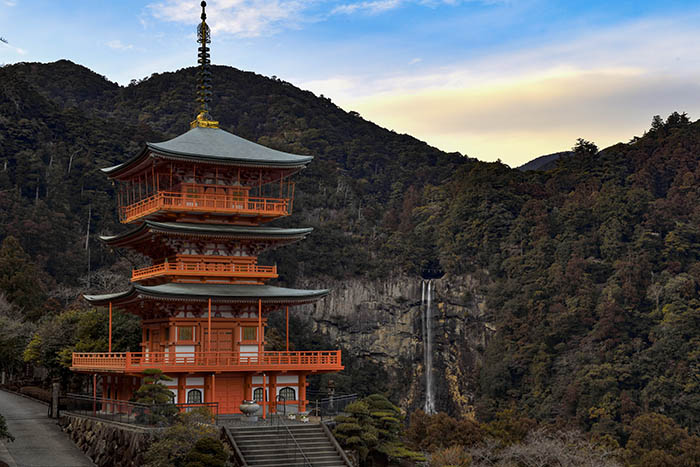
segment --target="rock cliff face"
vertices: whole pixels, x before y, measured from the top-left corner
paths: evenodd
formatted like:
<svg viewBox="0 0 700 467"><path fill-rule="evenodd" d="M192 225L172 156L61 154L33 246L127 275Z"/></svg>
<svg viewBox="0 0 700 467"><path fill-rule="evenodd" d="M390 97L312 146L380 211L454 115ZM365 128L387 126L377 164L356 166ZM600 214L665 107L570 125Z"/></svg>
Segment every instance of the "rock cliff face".
<svg viewBox="0 0 700 467"><path fill-rule="evenodd" d="M423 278L400 276L370 282L356 279L339 282L307 281L303 286L332 288L332 294L311 311L316 331L324 334L331 340L356 356L378 364L386 370L395 400L408 411L424 407L426 387L424 356L425 338L423 328L426 305L422 300ZM455 415L470 415L477 383L478 369L482 360L481 355L492 329L486 321L485 304L482 292L485 280L474 275L460 276L445 276L439 279L432 279L432 297L433 375L436 409Z"/></svg>

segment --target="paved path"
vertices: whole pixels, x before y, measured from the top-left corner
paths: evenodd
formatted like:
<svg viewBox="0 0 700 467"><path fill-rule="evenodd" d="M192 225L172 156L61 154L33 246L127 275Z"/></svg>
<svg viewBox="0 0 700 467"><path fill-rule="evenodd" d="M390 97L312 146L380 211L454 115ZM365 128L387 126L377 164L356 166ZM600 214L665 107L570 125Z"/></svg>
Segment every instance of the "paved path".
<svg viewBox="0 0 700 467"><path fill-rule="evenodd" d="M0 442L0 461L4 461L12 467L72 467L95 466L88 457L83 454L60 428L54 420L47 418L47 406L33 400L0 390L0 412L5 418L10 432L15 438L14 442Z"/></svg>

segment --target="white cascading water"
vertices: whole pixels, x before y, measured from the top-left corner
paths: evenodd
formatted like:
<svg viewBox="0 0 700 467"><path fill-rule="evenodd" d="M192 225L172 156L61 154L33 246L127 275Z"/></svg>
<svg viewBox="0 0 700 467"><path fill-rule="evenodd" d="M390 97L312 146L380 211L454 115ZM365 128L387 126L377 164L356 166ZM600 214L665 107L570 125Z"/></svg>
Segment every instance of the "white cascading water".
<svg viewBox="0 0 700 467"><path fill-rule="evenodd" d="M424 351L424 367L426 379L426 395L424 411L429 414L435 414L435 403L433 391L433 363L432 340L432 309L431 305L432 299L432 279L422 282L422 293L421 302L423 307L422 320Z"/></svg>

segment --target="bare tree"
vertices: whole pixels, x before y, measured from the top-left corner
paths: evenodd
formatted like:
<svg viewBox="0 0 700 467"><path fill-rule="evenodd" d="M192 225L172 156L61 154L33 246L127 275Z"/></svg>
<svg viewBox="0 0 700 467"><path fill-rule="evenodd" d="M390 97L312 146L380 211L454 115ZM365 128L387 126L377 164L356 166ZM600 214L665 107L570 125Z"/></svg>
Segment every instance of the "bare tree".
<svg viewBox="0 0 700 467"><path fill-rule="evenodd" d="M470 450L473 462L471 466L478 467L492 466L503 467L617 467L622 466L614 457L614 452L602 446L595 445L585 439L578 431L559 431L552 433L539 429L529 434L524 442L503 447L492 443Z"/></svg>

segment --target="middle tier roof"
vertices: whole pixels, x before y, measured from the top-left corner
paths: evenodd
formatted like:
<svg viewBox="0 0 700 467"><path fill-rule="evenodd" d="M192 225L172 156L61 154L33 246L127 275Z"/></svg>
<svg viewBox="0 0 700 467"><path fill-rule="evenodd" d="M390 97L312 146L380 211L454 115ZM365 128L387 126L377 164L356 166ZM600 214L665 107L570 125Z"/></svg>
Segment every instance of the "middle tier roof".
<svg viewBox="0 0 700 467"><path fill-rule="evenodd" d="M313 228L281 228L257 226L244 226L220 224L209 224L174 222L159 222L147 220L130 230L116 235L99 237L110 247L131 248L143 254L150 255L157 251L159 256L165 256L178 253L163 240L170 238L199 239L210 241L222 240L227 242L232 241L249 241L261 245L261 249L272 248L300 241L312 232Z"/></svg>
<svg viewBox="0 0 700 467"><path fill-rule="evenodd" d="M84 295L85 299L93 305L104 306L110 303L117 307L127 308L131 305L137 308L142 302L154 301L195 302L206 303L210 298L214 304L257 304L259 300L264 305L298 305L315 302L329 294L330 290L326 289L313 290L295 289L264 285L249 285L235 284L231 285L213 284L193 284L170 283L154 286L146 286L138 284L132 284L128 290L112 294L96 295Z"/></svg>

